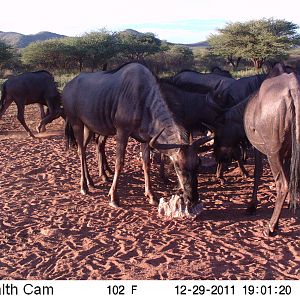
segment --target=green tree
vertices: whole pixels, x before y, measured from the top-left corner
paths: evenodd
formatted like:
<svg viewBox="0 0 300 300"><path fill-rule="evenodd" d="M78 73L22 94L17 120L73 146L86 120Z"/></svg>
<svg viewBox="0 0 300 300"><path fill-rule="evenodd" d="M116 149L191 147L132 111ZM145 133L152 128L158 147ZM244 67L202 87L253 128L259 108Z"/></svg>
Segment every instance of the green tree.
<svg viewBox="0 0 300 300"><path fill-rule="evenodd" d="M103 30L95 32L88 33L81 37L80 46L81 44L82 50L81 48L82 53L86 50L86 57L85 61L86 65L92 69L92 71L98 68L105 70L107 67L108 62L112 57L118 53L119 49L115 33L110 33L103 29Z"/></svg>
<svg viewBox="0 0 300 300"><path fill-rule="evenodd" d="M136 61L144 60L148 56L155 53L161 51L161 41L152 33L143 33L137 32L132 30L132 31L127 30L119 33L118 34L119 47L120 55L127 58L129 60L138 60Z"/></svg>
<svg viewBox="0 0 300 300"><path fill-rule="evenodd" d="M225 68L223 67L227 65L226 61L223 57L212 54L207 48L195 48L194 50L193 48L194 61L194 65L198 71L205 72L209 72L215 67Z"/></svg>
<svg viewBox="0 0 300 300"><path fill-rule="evenodd" d="M0 42L0 67L2 68L5 63L6 63L14 57L13 50L13 48L5 43L1 41Z"/></svg>
<svg viewBox="0 0 300 300"><path fill-rule="evenodd" d="M227 59L230 64L235 68L237 67L241 59L245 59L252 62L253 66L260 69L265 61L271 59L281 59L287 56L288 50L289 50L300 42L300 38L296 30L298 26L291 22L283 20L271 19L254 20L242 23L241 22L231 23L227 24L223 29L219 29L219 34L211 35L208 41L210 45L210 50L213 54L221 56Z"/></svg>
<svg viewBox="0 0 300 300"><path fill-rule="evenodd" d="M67 69L69 61L66 58L66 54L68 51L67 45L63 41L63 39L52 39L49 40L31 43L27 47L23 49L22 54L22 62L26 65L36 68L43 68L52 70L63 69Z"/></svg>
<svg viewBox="0 0 300 300"><path fill-rule="evenodd" d="M60 39L55 39L32 43L23 50L22 55L22 60L24 64L37 68L44 68L52 70L68 70L78 68L80 72L84 68L90 68L92 71L99 68L103 69L103 65L106 65L108 61L117 51L117 42L114 34L111 34L102 29L101 31L88 33L78 37L72 37Z"/></svg>
<svg viewBox="0 0 300 300"><path fill-rule="evenodd" d="M175 72L177 72L183 69L188 69L192 67L194 62L194 57L193 52L189 47L180 45L172 45L168 51L166 51L165 56L167 67L170 71Z"/></svg>
<svg viewBox="0 0 300 300"><path fill-rule="evenodd" d="M68 37L70 38L65 38L63 41L65 45L64 53L65 55L65 59L69 62L69 66L71 67L78 68L80 72L83 70L85 62L89 61L88 60L88 46L84 38L80 37Z"/></svg>

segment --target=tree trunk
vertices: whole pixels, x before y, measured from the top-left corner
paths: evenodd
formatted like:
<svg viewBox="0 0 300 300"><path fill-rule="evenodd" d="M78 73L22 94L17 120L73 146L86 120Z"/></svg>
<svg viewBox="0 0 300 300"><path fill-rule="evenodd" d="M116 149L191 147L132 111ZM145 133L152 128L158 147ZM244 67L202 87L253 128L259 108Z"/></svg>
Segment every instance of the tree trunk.
<svg viewBox="0 0 300 300"><path fill-rule="evenodd" d="M257 70L262 68L262 67L264 60L265 59L254 58L252 59L251 60L254 66Z"/></svg>
<svg viewBox="0 0 300 300"><path fill-rule="evenodd" d="M102 67L102 71L106 71L108 67L108 63L106 63L108 62L104 63Z"/></svg>

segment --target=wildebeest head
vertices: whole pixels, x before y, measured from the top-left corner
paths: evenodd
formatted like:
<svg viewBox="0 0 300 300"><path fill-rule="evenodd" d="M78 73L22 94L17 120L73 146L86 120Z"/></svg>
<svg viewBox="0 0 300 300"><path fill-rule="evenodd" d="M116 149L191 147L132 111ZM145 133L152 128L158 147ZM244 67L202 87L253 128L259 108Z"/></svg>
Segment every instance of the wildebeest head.
<svg viewBox="0 0 300 300"><path fill-rule="evenodd" d="M215 132L216 132L214 142L214 155L217 163L229 163L233 160L239 160L241 156L241 145L240 147L241 139L241 130L239 125L233 122L229 124L221 124L216 127Z"/></svg>
<svg viewBox="0 0 300 300"><path fill-rule="evenodd" d="M214 100L220 107L225 108L231 107L236 104L235 98L234 100L230 92L230 85L227 81L223 80L221 80L215 87L211 92L211 94Z"/></svg>
<svg viewBox="0 0 300 300"><path fill-rule="evenodd" d="M173 144L158 144L156 141L159 136L162 132L162 131L152 139L149 144L150 146L159 150L165 150L171 159L174 165L175 169L179 182L180 188L182 191L184 200L187 206L191 206L199 202L199 196L197 188L198 184L197 177L199 168L200 160L198 154L200 146L211 140L213 136L204 137L197 140L190 144L175 145Z"/></svg>

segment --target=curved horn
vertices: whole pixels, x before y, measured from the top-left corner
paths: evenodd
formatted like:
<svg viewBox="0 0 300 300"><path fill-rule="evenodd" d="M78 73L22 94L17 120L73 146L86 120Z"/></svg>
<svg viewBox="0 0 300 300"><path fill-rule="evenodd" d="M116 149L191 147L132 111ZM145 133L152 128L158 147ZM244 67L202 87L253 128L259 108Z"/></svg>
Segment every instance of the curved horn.
<svg viewBox="0 0 300 300"><path fill-rule="evenodd" d="M157 144L156 142L160 135L161 135L165 128L163 128L160 132L153 137L152 138L149 143L149 146L152 148L156 148L156 144Z"/></svg>
<svg viewBox="0 0 300 300"><path fill-rule="evenodd" d="M192 143L192 147L197 148L198 148L202 145L206 143L214 138L214 134L213 134L209 136L202 137Z"/></svg>
<svg viewBox="0 0 300 300"><path fill-rule="evenodd" d="M157 140L164 130L163 128L158 134L157 134L150 140L149 145L152 149L153 148L160 150L166 150L179 148L183 146L184 145L176 144L160 144L156 142Z"/></svg>

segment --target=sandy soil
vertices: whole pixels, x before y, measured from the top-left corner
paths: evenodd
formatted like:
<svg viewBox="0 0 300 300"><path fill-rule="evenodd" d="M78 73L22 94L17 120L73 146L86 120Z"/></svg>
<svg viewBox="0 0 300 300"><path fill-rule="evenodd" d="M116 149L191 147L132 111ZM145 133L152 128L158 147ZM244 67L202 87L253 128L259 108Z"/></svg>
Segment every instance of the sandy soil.
<svg viewBox="0 0 300 300"><path fill-rule="evenodd" d="M143 176L137 143L133 141L129 142L125 169L121 177L119 192L122 208L114 209L108 205L108 197L109 183L101 184L98 179L94 145L89 146L88 153L91 173L98 187L90 190L90 195L82 196L79 192L79 161L75 151L66 152L63 137L63 123L60 119L49 125L47 133L39 135L40 139L33 139L27 136L15 117L15 107L11 106L0 122L0 279L300 279L300 237L299 209L295 215L285 207L281 217L279 234L270 238L264 237L262 232L273 212L274 186L268 165L265 164L263 183L259 192L260 206L255 216L245 215L246 202L250 199L253 179L242 179L234 167L225 175L228 182L225 186L220 186L213 175L214 167L208 168L199 175L199 189L204 207L203 213L195 220L164 219L158 216L157 209L149 205L143 194ZM166 186L158 179L158 166L154 164L152 175L155 190L158 196L170 196L176 184ZM30 128L34 129L38 123L38 109L34 105L26 109L26 120ZM108 155L112 161L114 153L114 141L109 142ZM253 163L246 165L248 172L253 175ZM175 182L175 177L171 175L171 179Z"/></svg>

